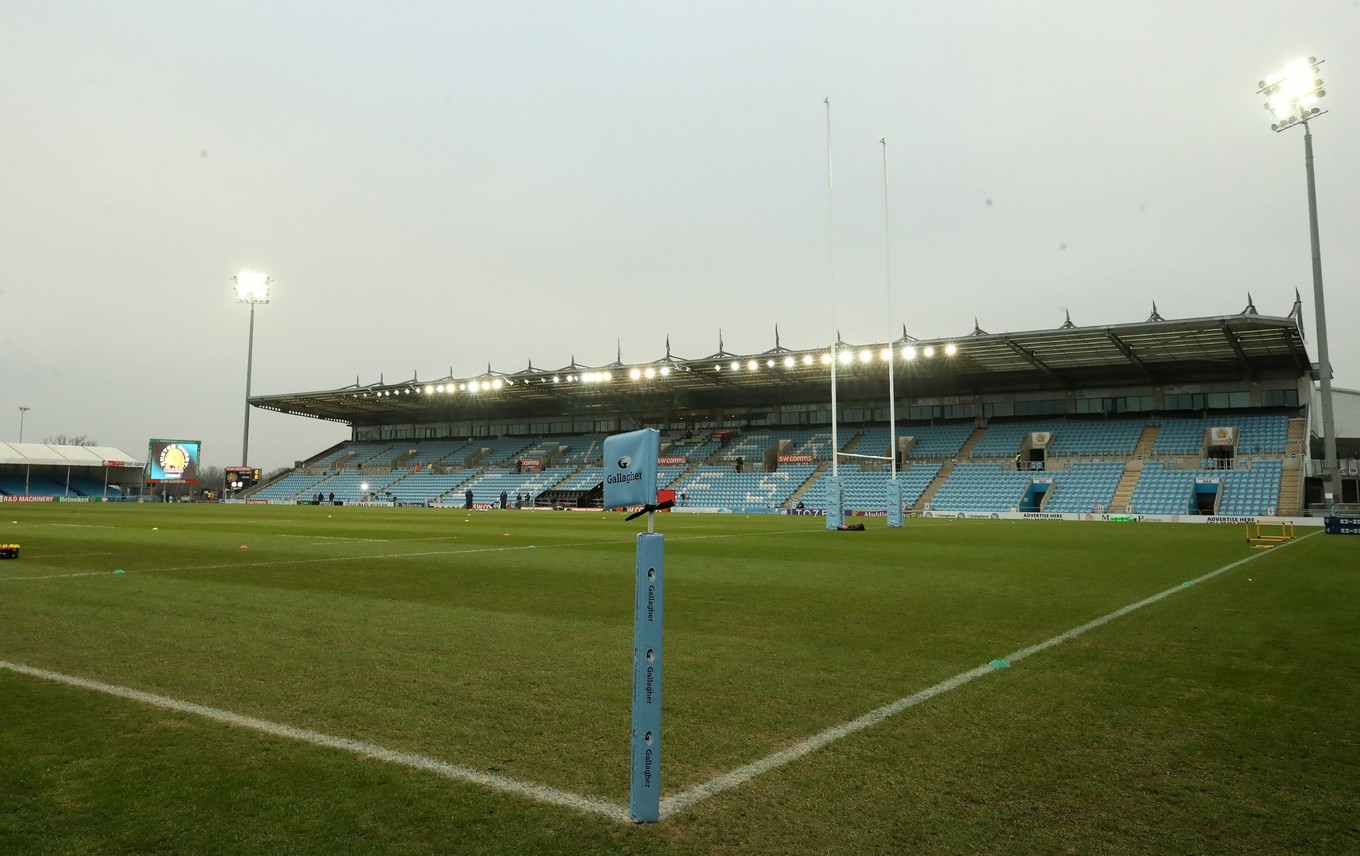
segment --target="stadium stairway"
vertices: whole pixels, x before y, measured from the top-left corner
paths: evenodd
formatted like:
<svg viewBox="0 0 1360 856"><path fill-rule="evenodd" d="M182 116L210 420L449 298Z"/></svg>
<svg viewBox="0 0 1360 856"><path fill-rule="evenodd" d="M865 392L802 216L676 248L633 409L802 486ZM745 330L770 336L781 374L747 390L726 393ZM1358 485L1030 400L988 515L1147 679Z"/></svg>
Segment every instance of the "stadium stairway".
<svg viewBox="0 0 1360 856"><path fill-rule="evenodd" d="M1288 422L1286 438L1286 453L1299 454L1302 458L1302 454L1306 449L1306 420L1302 418L1291 418Z"/></svg>
<svg viewBox="0 0 1360 856"><path fill-rule="evenodd" d="M1129 507L1133 494L1142 471L1140 467L1136 468L1131 465L1126 467L1117 485L1108 510L1122 512Z"/></svg>
<svg viewBox="0 0 1360 856"><path fill-rule="evenodd" d="M820 480L830 468L830 463L822 463L815 469L805 482L796 489L789 497L782 507L787 508L795 508L798 502L813 486L817 484Z"/></svg>
<svg viewBox="0 0 1360 856"><path fill-rule="evenodd" d="M1286 466L1281 469L1281 479L1279 487L1277 511L1283 515L1294 515L1301 513L1301 492L1300 483L1302 479L1302 471L1298 468L1291 468Z"/></svg>
<svg viewBox="0 0 1360 856"><path fill-rule="evenodd" d="M1160 425L1149 424L1145 426L1133 452L1135 459L1147 460L1151 455L1160 431Z"/></svg>
<svg viewBox="0 0 1360 856"><path fill-rule="evenodd" d="M956 456L957 460L967 460L971 459L973 450L980 441L986 432L986 428L975 428L963 445Z"/></svg>
<svg viewBox="0 0 1360 856"><path fill-rule="evenodd" d="M943 463L938 473L918 499L910 509L914 514L925 510L953 471L957 462L951 460ZM974 438L969 438L971 443Z"/></svg>
<svg viewBox="0 0 1360 856"><path fill-rule="evenodd" d="M1126 467L1109 505L1111 510L1122 511L1128 508L1132 500L1132 496L1142 472L1141 466L1136 467L1131 464ZM1146 424L1134 449L1134 461L1145 461L1149 459L1160 429L1158 425Z"/></svg>
<svg viewBox="0 0 1360 856"><path fill-rule="evenodd" d="M1307 426L1305 418L1289 418L1287 427L1284 463L1279 491L1279 510L1281 514L1297 514L1303 511L1302 490L1302 482L1303 478L1302 461L1306 459L1307 444L1306 440Z"/></svg>
<svg viewBox="0 0 1360 856"><path fill-rule="evenodd" d="M928 508L930 503L953 472L958 460L968 460L974 448L985 434L986 428L975 428L968 438L960 448L956 458L948 461L944 461L938 473L910 510L914 513L919 513Z"/></svg>

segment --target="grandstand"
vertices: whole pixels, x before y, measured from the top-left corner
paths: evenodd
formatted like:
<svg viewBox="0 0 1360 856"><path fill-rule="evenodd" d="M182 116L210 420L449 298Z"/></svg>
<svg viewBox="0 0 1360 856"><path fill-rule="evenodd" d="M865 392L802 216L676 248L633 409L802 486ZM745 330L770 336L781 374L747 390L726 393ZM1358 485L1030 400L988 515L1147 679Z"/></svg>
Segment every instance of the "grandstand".
<svg viewBox="0 0 1360 856"><path fill-rule="evenodd" d="M41 501L89 502L121 500L131 493L140 492L144 463L118 448L102 446L74 446L31 443L0 443L0 502Z"/></svg>
<svg viewBox="0 0 1360 856"><path fill-rule="evenodd" d="M1156 315L1141 323L968 336L927 342L905 338L891 344L905 362L895 377L899 422L887 425L885 344L838 345L858 355L839 376L838 450L832 448L825 348L742 356L724 352L697 359L666 358L640 366L568 367L555 371L489 372L474 377L350 386L322 392L253 397L253 407L350 423L353 437L249 495L253 499L292 503L334 493L337 500L461 505L470 489L478 504L531 494L566 506L599 504L602 442L606 435L648 425L662 430L660 486L673 490L686 510L815 510L823 507L821 478L835 469L841 477L848 509L882 514L894 454L906 510L915 513L1039 512L1065 515L1101 513L1249 516L1307 513L1321 491L1317 465L1309 458L1308 437L1317 434L1309 404L1314 371L1303 344L1298 303L1287 317L1262 317L1252 306L1237 315L1168 321Z"/></svg>

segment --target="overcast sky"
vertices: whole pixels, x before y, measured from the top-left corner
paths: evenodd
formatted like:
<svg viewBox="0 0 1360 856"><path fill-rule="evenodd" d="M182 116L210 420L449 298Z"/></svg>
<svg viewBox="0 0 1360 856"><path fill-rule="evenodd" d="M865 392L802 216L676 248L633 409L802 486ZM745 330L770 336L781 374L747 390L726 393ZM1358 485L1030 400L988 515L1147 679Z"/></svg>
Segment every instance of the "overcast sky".
<svg viewBox="0 0 1360 856"><path fill-rule="evenodd" d="M446 375L590 364L658 359L668 334L676 356L699 357L717 350L719 328L729 351L769 349L777 323L785 347L825 346L839 329L850 343L965 334L1051 327L1144 321L1154 302L1167 319L1238 313L1251 293L1261 314L1284 315L1302 292L1310 352L1316 360L1302 130L1272 134L1256 81L1299 55L1323 57L1329 114L1314 122L1323 264L1336 384L1360 388L1360 2L1049 2L629 3L49 2L9 3L0 37L0 440L18 440L20 406L27 406L24 440L79 433L143 457L149 437L202 438L206 465L240 463L249 308L234 302L230 276L249 267L273 276L274 302L257 310L252 393L272 394ZM258 411L251 418L251 463L271 470L346 438L343 426ZM829 297L825 105L831 99L836 296ZM885 277L883 137L888 141L892 312Z"/></svg>

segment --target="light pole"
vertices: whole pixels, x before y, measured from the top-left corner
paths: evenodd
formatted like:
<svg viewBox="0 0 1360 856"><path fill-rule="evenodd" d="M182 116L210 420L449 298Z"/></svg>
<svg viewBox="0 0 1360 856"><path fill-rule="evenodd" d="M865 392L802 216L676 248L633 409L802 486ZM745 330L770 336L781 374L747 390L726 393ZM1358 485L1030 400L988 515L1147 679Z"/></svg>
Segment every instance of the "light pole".
<svg viewBox="0 0 1360 856"><path fill-rule="evenodd" d="M25 414L32 409L26 406L19 406L20 417L19 436L19 443L23 443L23 436L24 422Z"/></svg>
<svg viewBox="0 0 1360 856"><path fill-rule="evenodd" d="M271 280L267 275L253 272L242 272L233 277L234 287L238 303L250 303L250 315L245 400L242 459L241 466L248 466L250 406L249 402L253 359L253 341L255 305L269 303Z"/></svg>
<svg viewBox="0 0 1360 856"><path fill-rule="evenodd" d="M1329 357L1321 263L1312 139L1309 121L1326 113L1317 106L1318 99L1326 95L1318 68L1322 62L1314 56L1288 63L1280 72L1273 73L1259 83L1258 94L1266 96L1265 107L1273 117L1272 130L1280 132L1301 124L1304 129L1305 156L1310 232L1312 273L1316 318L1322 417L1323 422L1325 493L1332 497L1331 503L1341 502L1343 498L1341 476L1338 464L1331 382L1332 370Z"/></svg>

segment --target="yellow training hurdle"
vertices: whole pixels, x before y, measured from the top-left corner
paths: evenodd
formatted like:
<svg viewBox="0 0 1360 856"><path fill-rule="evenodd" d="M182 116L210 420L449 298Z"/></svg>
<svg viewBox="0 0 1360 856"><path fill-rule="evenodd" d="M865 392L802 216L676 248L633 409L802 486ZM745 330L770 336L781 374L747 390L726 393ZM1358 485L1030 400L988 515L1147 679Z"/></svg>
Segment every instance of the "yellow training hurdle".
<svg viewBox="0 0 1360 856"><path fill-rule="evenodd" d="M1276 544L1287 542L1295 538L1295 532L1294 523L1287 521L1254 521L1246 524L1246 543L1256 546L1270 547Z"/></svg>

